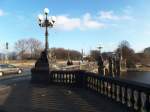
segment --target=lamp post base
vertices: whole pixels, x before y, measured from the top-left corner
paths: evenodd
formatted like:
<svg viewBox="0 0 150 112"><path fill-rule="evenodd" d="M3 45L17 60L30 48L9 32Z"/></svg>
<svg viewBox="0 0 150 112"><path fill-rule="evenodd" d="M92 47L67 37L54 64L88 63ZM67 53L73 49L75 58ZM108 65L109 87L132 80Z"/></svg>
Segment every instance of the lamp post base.
<svg viewBox="0 0 150 112"><path fill-rule="evenodd" d="M48 54L47 50L44 50L41 54L40 58L39 58L35 64L35 67L31 69L31 83L40 83L45 84L50 83L50 67L49 63Z"/></svg>

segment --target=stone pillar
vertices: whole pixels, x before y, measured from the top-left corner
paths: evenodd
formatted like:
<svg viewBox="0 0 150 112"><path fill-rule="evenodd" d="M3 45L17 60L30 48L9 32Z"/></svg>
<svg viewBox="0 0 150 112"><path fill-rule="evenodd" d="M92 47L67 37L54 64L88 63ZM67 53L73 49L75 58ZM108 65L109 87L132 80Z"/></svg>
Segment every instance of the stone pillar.
<svg viewBox="0 0 150 112"><path fill-rule="evenodd" d="M112 59L113 58L109 57L109 75L112 76L113 76L113 64Z"/></svg>
<svg viewBox="0 0 150 112"><path fill-rule="evenodd" d="M32 72L31 77L32 75L31 79L31 82L34 83L49 83L50 81L50 68L48 54L47 50L45 49L41 54L40 58L39 58L35 64L35 67L31 69L31 74Z"/></svg>
<svg viewBox="0 0 150 112"><path fill-rule="evenodd" d="M113 58L113 76L115 77L117 72L116 71L116 60L117 59Z"/></svg>
<svg viewBox="0 0 150 112"><path fill-rule="evenodd" d="M100 55L98 59L98 72L100 75L104 75L104 66L102 56Z"/></svg>
<svg viewBox="0 0 150 112"><path fill-rule="evenodd" d="M120 69L121 68L120 64L121 66L120 59L119 57L116 61L116 75L119 76L120 76Z"/></svg>

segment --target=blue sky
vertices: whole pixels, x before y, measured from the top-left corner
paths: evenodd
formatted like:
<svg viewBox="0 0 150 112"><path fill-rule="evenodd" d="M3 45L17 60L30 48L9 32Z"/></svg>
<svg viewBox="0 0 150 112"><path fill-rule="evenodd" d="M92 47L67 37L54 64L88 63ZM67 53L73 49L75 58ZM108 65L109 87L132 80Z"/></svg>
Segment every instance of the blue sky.
<svg viewBox="0 0 150 112"><path fill-rule="evenodd" d="M91 49L95 49L100 43L103 47L103 51L113 51L118 45L120 41L125 40L129 41L133 49L137 52L142 51L146 47L150 47L150 12L149 14L150 8L150 0L0 0L0 49L4 49L5 42L9 42L12 50L15 42L20 39L33 37L38 39L44 42L44 29L40 28L38 25L37 17L39 13L43 13L43 10L46 6L50 11L50 16L52 15L56 16L57 20L54 28L49 29L49 47L62 47L66 48L79 50L83 49L87 51Z"/></svg>

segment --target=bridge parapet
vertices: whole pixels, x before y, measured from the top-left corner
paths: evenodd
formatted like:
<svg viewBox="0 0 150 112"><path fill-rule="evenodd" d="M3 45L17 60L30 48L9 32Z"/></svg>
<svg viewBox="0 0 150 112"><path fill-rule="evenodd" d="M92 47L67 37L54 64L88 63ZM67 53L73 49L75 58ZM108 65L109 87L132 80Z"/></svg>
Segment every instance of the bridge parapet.
<svg viewBox="0 0 150 112"><path fill-rule="evenodd" d="M90 89L91 90L97 93L105 96L123 105L124 105L132 111L143 112L150 112L150 85L132 81L124 80L126 79L121 79L118 77L115 78L111 77L98 76L98 74L87 72L80 70L75 70L73 71L51 71L50 75L51 73L50 83L63 85L72 86Z"/></svg>

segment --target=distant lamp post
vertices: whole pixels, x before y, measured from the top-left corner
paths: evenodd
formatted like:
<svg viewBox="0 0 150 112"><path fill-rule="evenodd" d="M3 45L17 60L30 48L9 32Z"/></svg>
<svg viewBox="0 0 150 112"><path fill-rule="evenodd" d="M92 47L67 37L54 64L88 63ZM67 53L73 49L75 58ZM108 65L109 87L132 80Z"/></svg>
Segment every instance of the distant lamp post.
<svg viewBox="0 0 150 112"><path fill-rule="evenodd" d="M8 51L8 42L6 42L6 48Z"/></svg>
<svg viewBox="0 0 150 112"><path fill-rule="evenodd" d="M98 72L100 75L104 75L104 66L103 59L101 53L101 51L102 47L100 46L96 47L98 48L100 55L99 53L98 60Z"/></svg>
<svg viewBox="0 0 150 112"><path fill-rule="evenodd" d="M73 63L70 57L70 52L68 48L68 55L67 66L73 65Z"/></svg>
<svg viewBox="0 0 150 112"><path fill-rule="evenodd" d="M49 59L49 55L48 52L49 48L48 41L48 28L52 28L53 27L56 20L56 18L54 16L50 17L48 16L49 12L49 10L50 9L46 8L44 10L44 16L40 14L38 17L39 25L40 27L44 27L45 29L45 49L41 54L40 58L36 61L35 66L35 67L31 69L31 74L32 72L31 77L32 75L31 82L36 83L49 83L50 81L51 75L50 77L50 72L52 69L52 60Z"/></svg>
<svg viewBox="0 0 150 112"><path fill-rule="evenodd" d="M100 54L101 54L101 49L104 48L100 45L96 48L98 49Z"/></svg>
<svg viewBox="0 0 150 112"><path fill-rule="evenodd" d="M8 63L8 45L9 45L7 41L6 43L6 48L5 59L5 63Z"/></svg>
<svg viewBox="0 0 150 112"><path fill-rule="evenodd" d="M82 64L83 62L83 58L84 52L82 48L81 53L82 57L81 58Z"/></svg>
<svg viewBox="0 0 150 112"><path fill-rule="evenodd" d="M49 48L48 39L48 28L52 28L53 27L56 20L56 18L54 16L50 17L48 16L49 12L49 9L47 8L44 9L44 14L46 15L42 16L44 15L39 14L38 18L39 22L39 26L42 27L46 28L45 29L45 51L47 52Z"/></svg>

